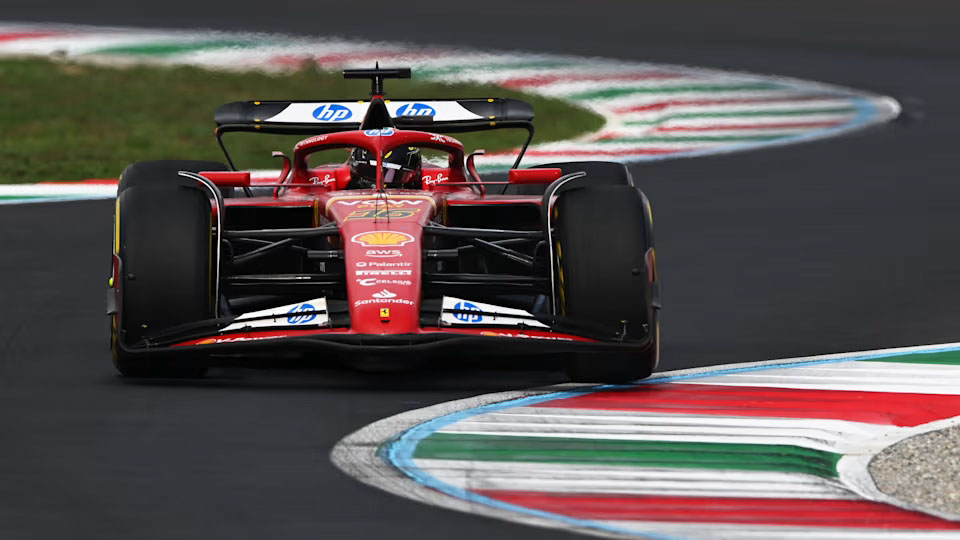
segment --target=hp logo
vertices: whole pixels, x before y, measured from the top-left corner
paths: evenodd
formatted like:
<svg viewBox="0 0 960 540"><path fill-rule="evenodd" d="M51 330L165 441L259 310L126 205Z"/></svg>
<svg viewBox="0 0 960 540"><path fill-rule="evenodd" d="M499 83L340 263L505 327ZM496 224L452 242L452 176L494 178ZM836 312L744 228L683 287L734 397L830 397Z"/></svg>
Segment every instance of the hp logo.
<svg viewBox="0 0 960 540"><path fill-rule="evenodd" d="M474 313L454 313L454 317L458 320L463 322L474 323L480 322L483 318L481 314L482 310L477 306L468 302L462 301L455 304L454 309L460 311L465 311L476 312Z"/></svg>
<svg viewBox="0 0 960 540"><path fill-rule="evenodd" d="M365 136L392 136L395 132L393 128L385 128L381 129L373 129L365 130L364 133Z"/></svg>
<svg viewBox="0 0 960 540"><path fill-rule="evenodd" d="M426 104L420 103L412 103L408 104L405 104L398 108L397 113L398 116L435 116L436 112L434 108Z"/></svg>
<svg viewBox="0 0 960 540"><path fill-rule="evenodd" d="M316 318L316 313L309 313L305 315L300 313L316 311L316 309L312 304L304 303L291 308L288 312L287 322L292 325L305 324L310 322Z"/></svg>
<svg viewBox="0 0 960 540"><path fill-rule="evenodd" d="M342 105L334 104L327 104L317 107L312 114L315 119L325 122L336 122L349 119L352 115L350 109Z"/></svg>

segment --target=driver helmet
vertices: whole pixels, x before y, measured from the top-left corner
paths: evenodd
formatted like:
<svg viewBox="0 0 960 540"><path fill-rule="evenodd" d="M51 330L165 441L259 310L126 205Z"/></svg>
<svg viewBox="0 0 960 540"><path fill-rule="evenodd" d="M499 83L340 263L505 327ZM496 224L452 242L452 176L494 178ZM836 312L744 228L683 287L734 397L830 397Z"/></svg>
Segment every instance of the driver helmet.
<svg viewBox="0 0 960 540"><path fill-rule="evenodd" d="M388 151L384 156L382 161L383 169L383 184L385 188L421 189L422 183L422 161L419 148L402 146ZM373 189L376 184L376 156L371 152L361 148L355 148L351 153L349 160L351 179L346 188L350 189Z"/></svg>

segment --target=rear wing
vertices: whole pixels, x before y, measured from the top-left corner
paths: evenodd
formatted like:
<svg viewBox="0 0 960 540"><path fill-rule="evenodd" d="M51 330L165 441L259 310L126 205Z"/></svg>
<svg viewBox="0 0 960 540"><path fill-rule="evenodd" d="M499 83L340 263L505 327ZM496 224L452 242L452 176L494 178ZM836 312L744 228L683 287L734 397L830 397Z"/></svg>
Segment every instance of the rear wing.
<svg viewBox="0 0 960 540"><path fill-rule="evenodd" d="M257 132L275 134L291 134L314 135L359 129L370 105L370 101L345 101L257 101L235 102L222 105L215 111L216 135L221 148L227 153L222 141L222 135L229 132ZM455 133L510 128L522 128L527 130L528 136L514 165L518 166L534 134L533 120L534 116L533 107L524 101L507 98L480 98L452 100L386 100L386 106L395 126L402 128L441 133Z"/></svg>
<svg viewBox="0 0 960 540"><path fill-rule="evenodd" d="M220 106L213 115L218 128L224 131L258 131L267 133L316 135L331 132L358 129L370 105L370 101L249 101L230 103ZM525 126L532 123L534 116L532 105L520 100L499 98L484 99L387 101L386 106L391 116L401 127L442 132L459 132Z"/></svg>

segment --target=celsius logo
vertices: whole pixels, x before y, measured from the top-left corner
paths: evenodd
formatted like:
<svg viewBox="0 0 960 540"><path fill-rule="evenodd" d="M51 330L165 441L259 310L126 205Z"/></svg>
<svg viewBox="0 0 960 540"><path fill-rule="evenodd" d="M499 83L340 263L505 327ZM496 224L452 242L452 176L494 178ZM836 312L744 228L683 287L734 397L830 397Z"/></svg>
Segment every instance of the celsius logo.
<svg viewBox="0 0 960 540"><path fill-rule="evenodd" d="M336 122L349 119L352 115L350 109L342 105L334 104L326 104L318 107L313 111L313 117L320 121L329 122Z"/></svg>
<svg viewBox="0 0 960 540"><path fill-rule="evenodd" d="M303 304L297 305L291 308L288 312L287 322L294 325L301 324L305 324L310 322L316 318L316 313L301 314L304 312L313 312L317 310L312 304L304 303Z"/></svg>
<svg viewBox="0 0 960 540"><path fill-rule="evenodd" d="M436 110L427 104L420 103L411 103L403 105L397 109L397 116L436 116Z"/></svg>
<svg viewBox="0 0 960 540"><path fill-rule="evenodd" d="M482 321L481 309L477 306L471 303L464 301L462 301L455 304L454 309L461 312L454 313L454 317L458 320L463 322L474 323ZM466 312L473 312L471 313L464 313Z"/></svg>

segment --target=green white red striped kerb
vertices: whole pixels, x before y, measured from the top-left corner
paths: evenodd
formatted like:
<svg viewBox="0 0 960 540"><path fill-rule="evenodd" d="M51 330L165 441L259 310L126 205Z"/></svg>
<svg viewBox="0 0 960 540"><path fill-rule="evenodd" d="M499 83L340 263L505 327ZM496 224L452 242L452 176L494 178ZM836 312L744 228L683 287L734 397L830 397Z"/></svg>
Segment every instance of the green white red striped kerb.
<svg viewBox="0 0 960 540"><path fill-rule="evenodd" d="M212 69L245 69L286 70L310 61L328 70L367 66L374 62L411 65L418 77L441 82L475 81L562 99L600 114L607 120L602 129L573 140L534 145L526 155L525 164L578 160L611 160L629 162L694 156L754 149L833 136L894 119L901 109L894 99L847 88L786 78L669 65L517 52L490 52L395 43L362 42L331 38L302 39L278 35L200 32L155 31L93 27L0 24L0 56L64 54L72 59L101 62L146 62L195 65ZM477 166L487 171L508 167L513 157L505 152L479 157ZM106 192L72 191L64 188L64 197L112 196ZM0 192L0 196L39 196L22 187Z"/></svg>
<svg viewBox="0 0 960 540"><path fill-rule="evenodd" d="M871 458L885 448L908 437L960 423L960 343L809 358L661 374L632 386L546 389L518 398L516 393L486 396L410 413L382 421L343 439L331 458L350 475L389 491L433 504L537 525L570 528L599 535L668 538L957 538L960 524L934 512L918 511L879 492L866 469ZM362 456L378 443L375 459Z"/></svg>

